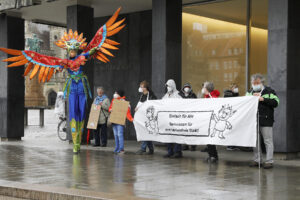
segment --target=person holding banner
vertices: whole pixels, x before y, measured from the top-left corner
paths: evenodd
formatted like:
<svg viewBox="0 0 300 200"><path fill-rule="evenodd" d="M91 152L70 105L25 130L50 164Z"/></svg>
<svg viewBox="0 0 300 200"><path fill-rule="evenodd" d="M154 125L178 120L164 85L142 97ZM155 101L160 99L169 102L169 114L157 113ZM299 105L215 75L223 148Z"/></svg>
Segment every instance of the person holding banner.
<svg viewBox="0 0 300 200"><path fill-rule="evenodd" d="M167 154L163 157L166 158L170 158L172 157L177 158L181 158L182 156L182 148L181 144L173 143L168 143L167 146ZM176 84L174 80L173 79L169 79L166 84L167 92L163 97L162 99L175 98L183 98L179 95L179 91L176 88Z"/></svg>
<svg viewBox="0 0 300 200"><path fill-rule="evenodd" d="M139 93L141 93L141 95L138 103L135 109L135 113L137 111L142 104L148 100L153 100L157 99L155 95L151 89L149 83L146 81L142 81L138 90ZM154 149L152 141L143 141L141 147L141 149L136 152L136 154L141 155L146 154L146 149L148 146L149 150L148 155L152 155L154 153Z"/></svg>
<svg viewBox="0 0 300 200"><path fill-rule="evenodd" d="M202 91L201 91L204 96L204 98L218 98L220 96L220 92L219 91L214 89L214 84L211 82L205 82L203 85ZM218 160L218 153L215 145L207 145L207 150L209 157L207 158L207 162L214 163L216 163Z"/></svg>
<svg viewBox="0 0 300 200"><path fill-rule="evenodd" d="M96 128L95 135L95 142L94 147L99 146L106 147L107 145L107 122L109 114L108 110L110 106L110 101L108 97L104 94L104 88L102 87L98 87L97 90L97 96L94 100L94 104L98 105L100 108L101 109L100 112L97 129Z"/></svg>
<svg viewBox="0 0 300 200"><path fill-rule="evenodd" d="M274 149L273 142L273 134L274 114L274 110L279 104L279 99L277 96L275 91L271 88L264 85L264 77L260 74L255 74L251 76L252 89L251 87L250 91L245 95L249 96L253 95L259 97L259 104L258 108L259 116L259 132L262 136L264 143L266 147L266 160L263 165L264 168L267 169L273 168L273 153ZM254 161L250 165L250 167L258 167L260 162L262 162L261 150L259 153L258 151L258 143L254 150Z"/></svg>
<svg viewBox="0 0 300 200"><path fill-rule="evenodd" d="M195 93L193 92L192 87L190 83L185 83L182 88L180 92L179 93L180 96L185 99L196 99L197 97ZM195 151L196 149L196 145L191 145L190 149L191 151ZM183 145L183 150L189 150L189 146L187 145Z"/></svg>
<svg viewBox="0 0 300 200"><path fill-rule="evenodd" d="M235 83L231 83L229 87L229 89L225 90L224 93L224 98L234 97L238 97L239 95L238 85ZM240 150L240 147L234 146L229 146L228 145L227 150L232 151L236 150Z"/></svg>
<svg viewBox="0 0 300 200"><path fill-rule="evenodd" d="M124 133L125 125L115 124L113 122L112 126L115 140L115 148L114 153L117 154L123 154L125 153L124 148ZM111 104L109 108L109 112L112 112L113 104L114 104L114 100L121 100L125 101L124 91L123 90L119 90L114 93L113 98L111 102ZM127 115L126 114L127 119L131 122L133 122L133 118L131 114L131 110L129 106L128 108Z"/></svg>

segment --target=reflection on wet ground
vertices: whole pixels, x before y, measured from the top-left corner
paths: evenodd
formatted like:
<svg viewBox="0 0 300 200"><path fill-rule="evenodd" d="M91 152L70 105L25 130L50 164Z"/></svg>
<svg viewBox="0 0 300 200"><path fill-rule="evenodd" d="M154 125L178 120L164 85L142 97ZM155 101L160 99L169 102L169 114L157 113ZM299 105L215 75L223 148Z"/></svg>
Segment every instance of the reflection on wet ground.
<svg viewBox="0 0 300 200"><path fill-rule="evenodd" d="M80 155L73 155L71 146L66 144L61 145L55 144L43 147L47 143L36 145L29 145L24 142L18 143L1 143L0 148L0 179L5 180L36 184L42 184L70 188L74 188L111 193L115 193L155 199L275 199L300 199L300 168L295 166L276 165L274 169L268 170L249 168L245 159L240 159L243 161L229 160L231 161L222 160L217 164L207 164L201 159L187 156L182 159L163 159L160 153L153 156L139 156L131 154L127 154L120 156L112 154L110 151L97 151L89 149L83 149ZM244 154L232 152L232 155L236 155L242 158Z"/></svg>

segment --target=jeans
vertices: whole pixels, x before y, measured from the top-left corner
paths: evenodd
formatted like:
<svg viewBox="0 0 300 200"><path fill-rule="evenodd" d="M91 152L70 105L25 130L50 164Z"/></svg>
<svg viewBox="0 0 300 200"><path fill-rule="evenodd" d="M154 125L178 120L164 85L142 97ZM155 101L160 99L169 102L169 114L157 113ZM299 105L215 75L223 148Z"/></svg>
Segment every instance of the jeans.
<svg viewBox="0 0 300 200"><path fill-rule="evenodd" d="M148 145L149 151L154 151L154 149L152 141L143 141L141 146L141 150L144 151L146 151L146 148Z"/></svg>
<svg viewBox="0 0 300 200"><path fill-rule="evenodd" d="M218 159L218 153L215 145L207 145L208 151L209 158L210 157L214 157L214 158Z"/></svg>
<svg viewBox="0 0 300 200"><path fill-rule="evenodd" d="M115 148L114 152L119 153L119 152L124 150L124 126L122 125L116 124L112 124L113 132L114 132L115 144Z"/></svg>
<svg viewBox="0 0 300 200"><path fill-rule="evenodd" d="M181 149L182 145L180 144L172 143L168 143L167 145L168 155L174 155L174 153L177 154L182 154L182 147Z"/></svg>
<svg viewBox="0 0 300 200"><path fill-rule="evenodd" d="M98 124L97 128L95 132L95 145L100 145L100 141L101 143L101 145L107 145L107 124Z"/></svg>
<svg viewBox="0 0 300 200"><path fill-rule="evenodd" d="M266 158L265 163L273 163L273 154L274 150L273 141L273 128L271 127L259 127L260 134L262 135L263 139L266 149ZM262 160L261 147L260 149L260 153L258 153L258 146L259 145L255 145L257 146L253 149L254 151L254 161L257 162L261 162ZM258 144L258 140L257 139L257 143Z"/></svg>

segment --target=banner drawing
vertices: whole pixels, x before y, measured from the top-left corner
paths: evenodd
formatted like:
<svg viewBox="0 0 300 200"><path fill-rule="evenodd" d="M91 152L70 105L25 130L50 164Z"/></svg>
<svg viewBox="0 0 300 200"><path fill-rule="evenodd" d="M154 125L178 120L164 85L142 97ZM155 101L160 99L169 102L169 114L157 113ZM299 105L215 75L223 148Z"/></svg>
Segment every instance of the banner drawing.
<svg viewBox="0 0 300 200"><path fill-rule="evenodd" d="M220 145L247 146L252 147L256 145L257 125L257 120L258 98L252 96L250 97L218 98L214 99L176 99L154 100L149 100L142 105L135 114L134 119L134 123L138 141L156 141L166 143L177 143L194 145L213 144Z"/></svg>

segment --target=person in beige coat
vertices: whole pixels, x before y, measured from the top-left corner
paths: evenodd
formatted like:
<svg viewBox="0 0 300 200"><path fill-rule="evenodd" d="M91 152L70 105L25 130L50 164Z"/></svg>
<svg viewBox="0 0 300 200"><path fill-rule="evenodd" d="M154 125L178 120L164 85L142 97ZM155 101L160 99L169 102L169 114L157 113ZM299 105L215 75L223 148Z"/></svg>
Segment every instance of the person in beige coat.
<svg viewBox="0 0 300 200"><path fill-rule="evenodd" d="M97 129L96 128L95 135L95 142L94 147L99 146L106 147L107 145L107 123L109 115L108 108L109 110L110 105L110 101L108 97L104 94L104 88L102 87L98 87L97 90L97 97L95 98L93 103L99 106L101 110L100 111Z"/></svg>

